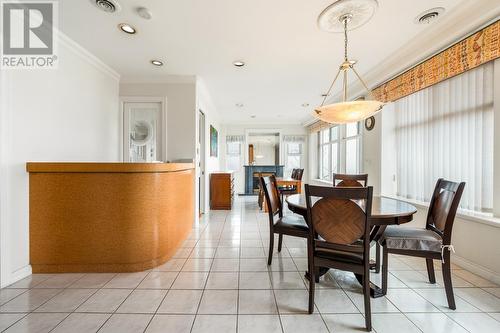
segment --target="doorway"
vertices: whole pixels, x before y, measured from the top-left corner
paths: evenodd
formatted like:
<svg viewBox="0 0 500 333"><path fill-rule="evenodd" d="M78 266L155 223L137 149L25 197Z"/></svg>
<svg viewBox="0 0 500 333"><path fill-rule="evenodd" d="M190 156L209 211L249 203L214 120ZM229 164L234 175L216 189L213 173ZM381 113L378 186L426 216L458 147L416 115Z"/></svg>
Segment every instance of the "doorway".
<svg viewBox="0 0 500 333"><path fill-rule="evenodd" d="M132 162L143 163L165 161L165 156L164 129L163 123L165 119L161 102L124 102L123 105L123 160L126 162Z"/></svg>
<svg viewBox="0 0 500 333"><path fill-rule="evenodd" d="M199 189L198 187L199 195L199 216L205 213L205 186L206 188L205 165L206 148L205 141L205 115L200 109L199 111L198 138L198 145L197 150L198 154L198 169L199 167L198 179Z"/></svg>

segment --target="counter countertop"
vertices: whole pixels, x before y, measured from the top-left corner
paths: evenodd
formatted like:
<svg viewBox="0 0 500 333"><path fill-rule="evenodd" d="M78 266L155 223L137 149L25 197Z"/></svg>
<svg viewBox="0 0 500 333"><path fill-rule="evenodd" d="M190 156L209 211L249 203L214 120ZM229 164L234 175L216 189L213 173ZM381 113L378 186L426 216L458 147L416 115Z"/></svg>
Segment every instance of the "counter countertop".
<svg viewBox="0 0 500 333"><path fill-rule="evenodd" d="M34 173L118 173L152 173L173 172L194 169L194 163L151 163L105 162L29 162L25 164L27 172Z"/></svg>

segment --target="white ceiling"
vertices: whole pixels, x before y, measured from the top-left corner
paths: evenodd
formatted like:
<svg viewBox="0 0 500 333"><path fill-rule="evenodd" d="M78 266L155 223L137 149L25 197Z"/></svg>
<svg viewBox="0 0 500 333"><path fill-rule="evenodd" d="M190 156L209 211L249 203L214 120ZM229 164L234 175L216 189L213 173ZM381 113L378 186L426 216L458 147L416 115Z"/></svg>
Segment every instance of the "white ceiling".
<svg viewBox="0 0 500 333"><path fill-rule="evenodd" d="M202 78L223 121L227 123L299 123L308 118L312 108L321 101L320 94L326 90L343 57L343 35L321 32L316 24L318 14L335 0L180 0L176 1L156 0L118 0L122 7L120 13L110 14L99 11L88 0L72 1L60 1L60 24L61 30L116 70L127 80L148 77L160 80L173 76L196 75ZM450 20L463 14L460 7L469 12L472 7L476 16L491 16L491 8L498 0L379 0L379 8L372 20L364 26L350 33L350 55L359 61L357 68L361 75L369 74L369 86L379 83L383 78L374 75L374 70L384 68L388 59L394 60L399 50L420 37L435 33L447 23L449 32L453 27L458 34L465 22L450 28ZM423 11L436 6L446 7L446 12L442 19L429 26L414 24L414 18ZM138 35L130 36L118 31L116 25L125 21L137 27ZM133 10L139 6L145 6L153 12L153 19L148 21L141 18ZM153 57L165 60L165 66L157 69L148 63ZM243 68L233 67L232 62L241 59L248 64ZM443 41L457 36L441 36ZM308 108L301 107L302 103L310 103ZM245 104L243 108L235 107L237 103ZM256 114L255 120L249 117ZM443 46L436 44L435 49Z"/></svg>

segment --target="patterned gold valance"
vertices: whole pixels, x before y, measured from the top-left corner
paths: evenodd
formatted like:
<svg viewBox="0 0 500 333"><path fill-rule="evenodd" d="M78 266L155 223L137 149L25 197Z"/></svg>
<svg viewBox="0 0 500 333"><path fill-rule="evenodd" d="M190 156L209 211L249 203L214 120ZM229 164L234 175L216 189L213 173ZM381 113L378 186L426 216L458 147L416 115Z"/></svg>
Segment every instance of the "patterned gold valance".
<svg viewBox="0 0 500 333"><path fill-rule="evenodd" d="M494 59L500 57L500 19L490 25L462 40L436 55L376 88L372 91L375 98L380 101L387 102L393 101L408 95L474 68Z"/></svg>

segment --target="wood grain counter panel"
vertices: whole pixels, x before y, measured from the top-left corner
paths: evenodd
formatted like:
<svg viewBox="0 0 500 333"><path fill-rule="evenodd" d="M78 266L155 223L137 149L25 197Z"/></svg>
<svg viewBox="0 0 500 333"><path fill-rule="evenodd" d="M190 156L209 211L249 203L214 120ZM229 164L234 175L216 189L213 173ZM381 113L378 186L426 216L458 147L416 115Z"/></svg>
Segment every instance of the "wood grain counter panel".
<svg viewBox="0 0 500 333"><path fill-rule="evenodd" d="M64 272L124 272L139 271L152 268L162 264L170 258L186 238L194 223L194 169L189 169L176 171L114 172L65 172L60 168L55 168L55 172L30 172L30 260L34 273ZM93 166L95 171L99 166Z"/></svg>

